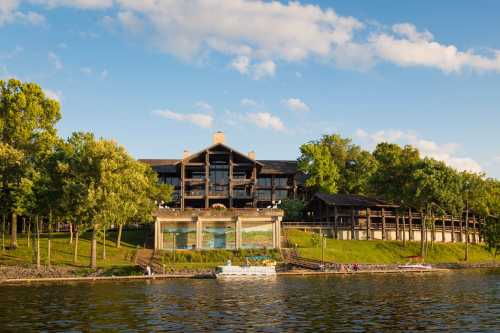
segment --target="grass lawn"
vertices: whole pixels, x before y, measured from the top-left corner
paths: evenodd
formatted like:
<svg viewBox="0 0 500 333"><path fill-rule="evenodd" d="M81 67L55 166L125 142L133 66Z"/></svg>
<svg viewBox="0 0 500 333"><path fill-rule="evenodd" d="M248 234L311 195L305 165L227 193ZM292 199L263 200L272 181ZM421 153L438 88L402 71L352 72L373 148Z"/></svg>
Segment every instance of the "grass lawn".
<svg viewBox="0 0 500 333"><path fill-rule="evenodd" d="M335 240L331 238L327 238L324 253L325 260L340 263L390 264L401 263L405 263L409 261L407 257L420 255L420 242L407 242L405 247L400 241L365 241ZM425 262L430 263L458 263L463 262L465 244L459 243L435 243L432 247L429 242L428 252ZM313 233L296 230L288 230L287 234L289 241L293 244L297 244L299 255L306 258L321 259L321 249L320 245L314 246ZM482 263L491 262L495 260L494 256L482 245L474 244L470 244L469 251L469 263ZM500 262L499 257L496 262Z"/></svg>
<svg viewBox="0 0 500 333"><path fill-rule="evenodd" d="M138 246L140 247L144 245L145 235L145 231L139 230L124 231L122 237L121 248L116 248L115 243L117 232L108 232L106 235L106 260L102 259L103 246L102 239L98 238L97 249L97 263L99 268L109 269L116 268L124 269L127 266L133 266L131 260ZM52 233L51 260L52 265L69 267L74 268L84 268L89 266L90 259L91 237L91 232L79 236L78 257L77 265L73 264L73 245L69 243L69 233ZM35 263L35 254L32 246L28 247L27 234L18 234L18 248L15 250L0 250L0 265L29 265ZM47 265L47 234L43 234L40 239L41 261L43 265ZM6 237L5 241L7 246L10 244L10 238Z"/></svg>

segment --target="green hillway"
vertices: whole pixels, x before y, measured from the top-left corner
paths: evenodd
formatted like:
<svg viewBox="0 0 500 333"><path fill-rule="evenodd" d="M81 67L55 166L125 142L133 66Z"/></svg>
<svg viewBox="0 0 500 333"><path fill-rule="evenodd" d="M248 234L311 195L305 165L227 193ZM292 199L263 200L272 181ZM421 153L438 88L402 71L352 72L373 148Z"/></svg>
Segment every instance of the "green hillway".
<svg viewBox="0 0 500 333"><path fill-rule="evenodd" d="M366 241L358 240L354 241L342 240L335 240L331 238L325 238L324 260L339 263L387 264L392 264L405 263L409 261L408 257L420 255L420 242L407 242L405 247L401 241L378 241L374 240ZM429 242L425 262L433 264L442 263L463 263L465 248L465 244L461 243L434 243L432 246ZM322 252L318 238L316 233L294 230L288 230L287 235L288 241L292 244L297 246L298 253L302 257L321 260ZM496 259L493 254L482 244L470 244L469 253L469 263L500 263L500 257Z"/></svg>
<svg viewBox="0 0 500 333"><path fill-rule="evenodd" d="M420 242L408 242L404 247L402 242L390 241L355 241L337 240L326 238L324 254L324 260L339 263L392 264L408 262L408 257L419 255L420 251ZM169 272L209 270L230 260L235 264L243 264L245 256L266 255L279 261L281 257L278 251L261 249L259 250L240 250L234 251L220 250L198 251L176 250L175 252L165 251L161 257L161 261ZM140 230L124 231L121 249L115 246L116 233L110 231L107 236L106 247L106 260L102 259L102 238L98 244L98 267L103 275L120 275L141 274L142 270L134 266L133 259L137 249L144 246L145 232ZM53 266L70 269L77 275L85 275L92 271L88 269L90 254L90 234L83 234L79 240L79 253L77 265L73 263L73 248L66 233L53 233L52 238L51 262ZM464 251L464 244L459 243L447 244L436 243L429 246L425 263L463 263ZM296 245L300 256L313 259L321 259L322 251L318 244L317 237L312 233L295 230L288 230L287 235L289 243ZM34 261L34 252L32 247L28 247L26 235L22 234L18 238L19 247L15 250L0 251L0 266L31 266ZM495 259L492 253L487 250L485 246L478 244L470 244L469 263L493 263L500 264L500 258ZM43 265L47 265L47 235L42 235L41 242L41 256Z"/></svg>

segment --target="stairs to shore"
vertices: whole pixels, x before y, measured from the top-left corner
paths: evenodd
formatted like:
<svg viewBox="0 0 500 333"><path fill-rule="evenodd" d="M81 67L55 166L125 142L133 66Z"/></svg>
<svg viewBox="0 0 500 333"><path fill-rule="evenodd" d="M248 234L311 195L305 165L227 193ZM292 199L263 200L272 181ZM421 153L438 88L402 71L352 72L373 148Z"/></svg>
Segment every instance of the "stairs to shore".
<svg viewBox="0 0 500 333"><path fill-rule="evenodd" d="M146 271L146 267L149 266L152 272L156 274L163 274L164 272L163 266L161 262L161 258L157 252L151 249L138 249L134 259L134 263L142 268Z"/></svg>

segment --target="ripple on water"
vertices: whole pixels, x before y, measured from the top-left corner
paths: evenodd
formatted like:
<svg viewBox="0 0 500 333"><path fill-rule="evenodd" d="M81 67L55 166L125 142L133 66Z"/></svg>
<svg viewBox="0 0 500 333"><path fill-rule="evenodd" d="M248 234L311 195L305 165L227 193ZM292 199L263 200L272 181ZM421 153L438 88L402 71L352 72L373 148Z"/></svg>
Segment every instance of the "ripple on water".
<svg viewBox="0 0 500 333"><path fill-rule="evenodd" d="M111 331L180 331L187 332L240 330L270 332L295 331L406 331L425 330L429 331L450 330L458 332L483 331L487 332L500 331L500 270L456 272L447 274L328 277L297 277L289 276L263 280L174 280L145 282L44 284L38 285L0 287L0 331Z"/></svg>

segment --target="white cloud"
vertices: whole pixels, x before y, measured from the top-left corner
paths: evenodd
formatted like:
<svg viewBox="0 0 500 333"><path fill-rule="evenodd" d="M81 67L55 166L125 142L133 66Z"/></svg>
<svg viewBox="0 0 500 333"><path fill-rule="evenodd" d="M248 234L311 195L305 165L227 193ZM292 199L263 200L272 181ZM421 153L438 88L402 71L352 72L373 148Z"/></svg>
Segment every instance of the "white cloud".
<svg viewBox="0 0 500 333"><path fill-rule="evenodd" d="M278 131L285 131L286 129L281 119L267 112L258 112L254 113L247 113L244 118L248 122L252 123L261 128L270 129Z"/></svg>
<svg viewBox="0 0 500 333"><path fill-rule="evenodd" d="M240 102L240 105L244 107L253 108L258 106L258 103L254 100L246 98L242 98Z"/></svg>
<svg viewBox="0 0 500 333"><path fill-rule="evenodd" d="M361 23L354 18L338 16L333 9L324 10L314 5L303 5L298 2L292 2L285 4L278 2L235 0L206 1L202 0L184 1L149 1L119 0L120 6L126 10L137 12L147 19L156 33L157 43L162 50L186 58L197 56L206 48L225 54L250 57L264 60L281 59L288 61L296 61L303 60L311 56L325 56L330 52L333 44L340 44L351 39L353 31L362 27Z"/></svg>
<svg viewBox="0 0 500 333"><path fill-rule="evenodd" d="M253 78L257 80L267 76L274 76L275 74L276 69L276 65L273 61L269 60L268 60L257 64L253 66Z"/></svg>
<svg viewBox="0 0 500 333"><path fill-rule="evenodd" d="M500 72L500 51L494 51L492 57L488 57L476 54L473 50L461 51L455 46L442 44L433 40L433 35L427 31L423 32L418 32L415 26L409 23L399 24L393 26L393 31L402 36L401 38L384 33L372 35L369 40L375 53L380 59L388 61L404 67L413 66L422 66L436 68L444 72L450 73L453 72L458 73L462 72L466 67L476 71L493 71Z"/></svg>
<svg viewBox="0 0 500 333"><path fill-rule="evenodd" d="M214 52L233 59L229 66L244 75L257 79L276 75L277 64L317 60L321 63L333 62L338 66L364 70L381 61L385 61L404 67L414 66L435 68L447 73L460 73L467 68L477 72L488 71L500 73L500 50L492 50L489 55L477 53L473 50L461 50L453 44L436 41L432 33L426 30L417 29L412 23L404 22L393 25L390 30L370 23L364 24L356 18L338 15L333 9L293 1L286 3L275 1L251 0L201 0L181 1L167 0L163 1L111 0L25 0L51 8L65 6L86 9L105 9L115 6L118 13L112 20L135 32L143 30L152 43L162 51L190 61L203 58ZM33 23L41 23L44 17L32 12L26 14L18 11L21 0L1 0L0 5L0 25L20 19ZM82 33L82 38L97 38L94 33Z"/></svg>
<svg viewBox="0 0 500 333"><path fill-rule="evenodd" d="M117 14L117 18L120 23L128 30L134 33L137 33L143 30L143 23L141 19L136 16L133 12L129 11L122 11Z"/></svg>
<svg viewBox="0 0 500 333"><path fill-rule="evenodd" d="M203 111L209 112L213 112L213 107L208 103L204 101L198 101L195 103L195 107L200 110Z"/></svg>
<svg viewBox="0 0 500 333"><path fill-rule="evenodd" d="M159 110L153 111L153 113L165 118L174 120L182 122L187 122L192 123L200 127L207 128L211 128L214 120L212 116L210 115L198 113L193 113L183 114L172 111L168 109L163 110Z"/></svg>
<svg viewBox="0 0 500 333"><path fill-rule="evenodd" d="M432 41L434 37L430 32L426 30L423 32L418 32L416 28L417 27L412 24L408 23L400 23L392 26L392 31L406 38L411 41L417 41L421 40L428 41Z"/></svg>
<svg viewBox="0 0 500 333"><path fill-rule="evenodd" d="M282 103L290 110L298 112L308 112L310 111L310 107L301 100L298 98L290 98L286 100L282 100Z"/></svg>
<svg viewBox="0 0 500 333"><path fill-rule="evenodd" d="M14 50L4 53L0 53L0 59L13 59L22 52L24 51L24 48L18 45L13 49Z"/></svg>
<svg viewBox="0 0 500 333"><path fill-rule="evenodd" d="M70 7L74 7L84 9L105 9L111 7L113 4L113 0L30 0L31 3L40 4L44 5L50 8L66 6Z"/></svg>
<svg viewBox="0 0 500 333"><path fill-rule="evenodd" d="M62 62L60 58L55 53L51 52L49 52L48 55L48 59L50 63L54 66L56 70L60 70L64 67Z"/></svg>
<svg viewBox="0 0 500 333"><path fill-rule="evenodd" d="M264 61L254 64L251 63L250 59L246 56L239 56L230 63L230 67L234 69L243 75L250 74L254 79L258 80L267 76L274 76L276 69L276 64L272 60L268 60Z"/></svg>
<svg viewBox="0 0 500 333"><path fill-rule="evenodd" d="M416 133L410 131L392 130L383 130L372 133L369 133L362 129L358 129L356 132L356 136L365 142L372 148L377 144L381 142L386 142L402 144L408 144L419 149L422 155L428 157L445 162L448 165L460 171L465 171L482 172L483 170L482 166L472 158L456 156L461 146L455 143L441 144L428 140L420 138Z"/></svg>
<svg viewBox="0 0 500 333"><path fill-rule="evenodd" d="M0 0L0 26L16 22L22 22L35 25L39 25L45 23L45 17L35 12L30 11L26 13L17 10L22 0Z"/></svg>
<svg viewBox="0 0 500 333"><path fill-rule="evenodd" d="M44 89L44 92L45 96L51 99L53 99L59 102L61 102L63 95L61 91L60 90L56 90Z"/></svg>
<svg viewBox="0 0 500 333"><path fill-rule="evenodd" d="M81 67L80 70L80 72L86 75L91 75L93 72L92 68L88 67Z"/></svg>
<svg viewBox="0 0 500 333"><path fill-rule="evenodd" d="M236 58L231 62L230 67L231 67L236 70L241 74L247 74L249 70L250 61L248 57L244 56L241 56Z"/></svg>

